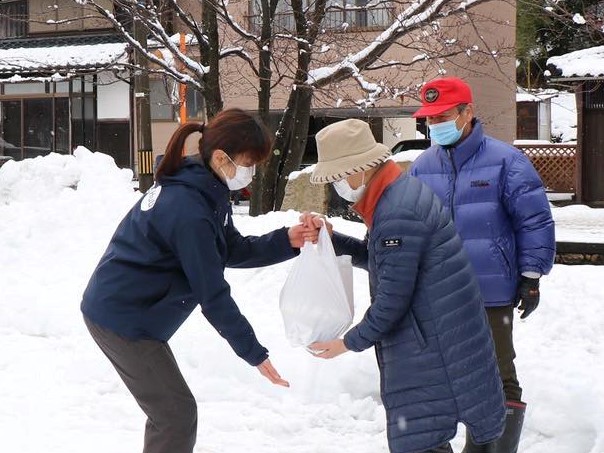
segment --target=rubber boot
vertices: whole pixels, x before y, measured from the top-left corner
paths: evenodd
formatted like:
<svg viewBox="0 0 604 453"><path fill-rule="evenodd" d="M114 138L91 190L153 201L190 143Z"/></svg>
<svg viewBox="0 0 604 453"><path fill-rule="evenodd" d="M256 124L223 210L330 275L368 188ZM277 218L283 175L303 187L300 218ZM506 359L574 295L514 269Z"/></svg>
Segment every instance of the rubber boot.
<svg viewBox="0 0 604 453"><path fill-rule="evenodd" d="M513 401L506 402L506 422L504 432L500 438L493 442L479 445L473 443L468 430L466 432L466 444L461 453L517 453L521 433L523 424L526 407L525 403Z"/></svg>

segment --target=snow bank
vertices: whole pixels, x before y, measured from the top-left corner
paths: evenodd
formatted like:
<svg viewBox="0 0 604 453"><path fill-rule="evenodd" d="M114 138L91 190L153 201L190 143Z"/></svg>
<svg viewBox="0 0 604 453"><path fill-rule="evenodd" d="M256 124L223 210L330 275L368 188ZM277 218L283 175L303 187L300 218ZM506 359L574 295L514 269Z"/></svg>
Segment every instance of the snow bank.
<svg viewBox="0 0 604 453"><path fill-rule="evenodd" d="M25 202L55 198L65 190L77 190L84 193L88 196L95 192L121 192L125 189L133 190L131 184L133 173L131 169L119 169L115 164L113 158L105 154L92 152L84 147L80 146L74 150L74 155L65 155L54 153L48 155L20 161L10 160L0 168L0 204L8 204L16 201Z"/></svg>
<svg viewBox="0 0 604 453"><path fill-rule="evenodd" d="M0 396L1 451L20 453L130 453L141 449L145 417L86 331L79 312L80 297L89 277L119 221L140 196L130 186L126 174L101 155L78 150L74 158L52 156L11 164L0 169L0 180L6 197L0 207ZM254 327L261 342L270 350L272 363L293 386L289 389L273 387L252 367L239 360L198 311L191 316L170 342L184 375L196 397L200 416L196 453L386 453L385 415L378 396L379 380L373 350L348 354L331 361L320 361L300 348L292 349L285 338L277 298L292 262L259 269L228 269L226 274L236 301ZM525 434L519 449L524 453L604 453L604 316L601 308L604 267L582 266L555 266L553 273L542 280L542 301L539 309L525 321L515 320L517 365L528 406ZM253 218L239 212L233 219L243 234L260 234L297 221L298 212L276 212ZM359 321L368 305L367 274L355 269L355 321ZM574 224L590 215L584 209L556 208L557 218L564 218L570 239ZM366 232L362 224L334 218L336 230L361 238ZM461 427L453 443L455 451L462 451L464 431ZM594 221L591 228L600 235L603 227ZM20 188L19 179L30 183Z"/></svg>

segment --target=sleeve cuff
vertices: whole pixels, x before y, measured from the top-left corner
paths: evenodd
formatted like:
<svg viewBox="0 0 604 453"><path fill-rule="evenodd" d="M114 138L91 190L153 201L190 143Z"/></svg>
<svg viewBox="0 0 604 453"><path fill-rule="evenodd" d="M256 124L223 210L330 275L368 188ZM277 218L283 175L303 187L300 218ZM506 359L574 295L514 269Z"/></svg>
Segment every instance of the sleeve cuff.
<svg viewBox="0 0 604 453"><path fill-rule="evenodd" d="M261 346L259 348L255 349L253 353L244 358L245 361L252 366L257 366L264 362L268 357L268 350Z"/></svg>
<svg viewBox="0 0 604 453"><path fill-rule="evenodd" d="M358 330L356 327L352 329L344 336L343 341L347 349L354 352L360 352L372 346L372 344L362 340L358 334Z"/></svg>
<svg viewBox="0 0 604 453"><path fill-rule="evenodd" d="M283 243L283 249L287 251L287 255L288 259L294 258L300 254L300 249L292 247L289 236L289 227L283 227L280 229Z"/></svg>
<svg viewBox="0 0 604 453"><path fill-rule="evenodd" d="M523 276L529 278L535 279L539 279L540 278L542 274L538 272L532 271L525 271L520 274Z"/></svg>

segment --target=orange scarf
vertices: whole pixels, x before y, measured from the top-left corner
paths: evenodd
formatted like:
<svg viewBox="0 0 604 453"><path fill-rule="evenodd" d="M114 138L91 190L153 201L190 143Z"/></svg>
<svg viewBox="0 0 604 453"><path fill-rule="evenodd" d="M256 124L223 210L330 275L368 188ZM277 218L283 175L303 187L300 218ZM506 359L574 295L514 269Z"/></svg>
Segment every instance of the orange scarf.
<svg viewBox="0 0 604 453"><path fill-rule="evenodd" d="M372 227L374 210L385 189L394 182L402 173L401 169L394 161L389 160L383 164L382 168L379 169L369 183L362 198L356 203L352 207L363 219L368 229Z"/></svg>

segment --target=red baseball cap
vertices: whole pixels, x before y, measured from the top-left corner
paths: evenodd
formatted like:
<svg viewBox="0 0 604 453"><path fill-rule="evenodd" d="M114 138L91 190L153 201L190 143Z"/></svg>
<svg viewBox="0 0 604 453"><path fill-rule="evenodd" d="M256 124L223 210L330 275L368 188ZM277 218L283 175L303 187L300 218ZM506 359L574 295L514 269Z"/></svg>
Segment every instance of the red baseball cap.
<svg viewBox="0 0 604 453"><path fill-rule="evenodd" d="M468 84L464 81L458 78L452 77L446 77L433 80L424 85L421 90L421 98L422 106L418 111L413 114L413 117L420 117L435 116L461 104L468 104L473 102L472 93Z"/></svg>

